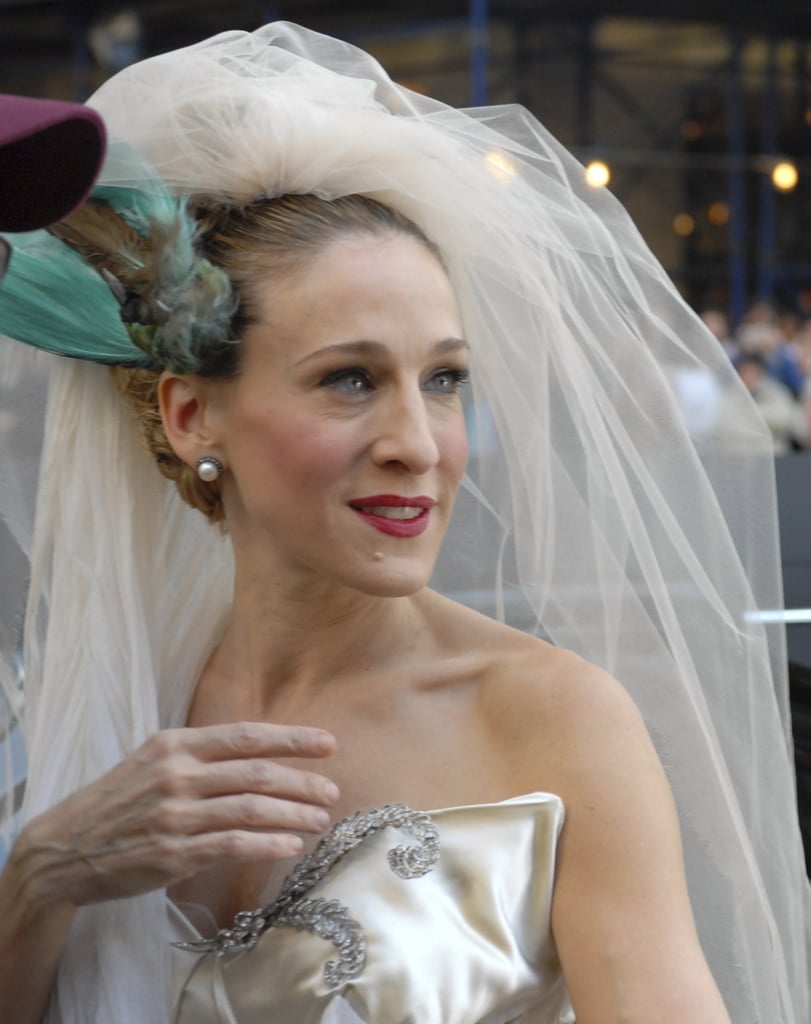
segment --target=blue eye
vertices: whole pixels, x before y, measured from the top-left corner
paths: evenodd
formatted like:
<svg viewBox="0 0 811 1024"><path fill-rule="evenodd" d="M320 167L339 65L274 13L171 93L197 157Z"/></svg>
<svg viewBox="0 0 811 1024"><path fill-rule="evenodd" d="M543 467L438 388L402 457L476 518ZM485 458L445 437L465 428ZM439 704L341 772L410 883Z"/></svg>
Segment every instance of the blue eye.
<svg viewBox="0 0 811 1024"><path fill-rule="evenodd" d="M320 387L329 387L347 394L363 394L373 389L371 378L365 370L355 367L351 367L334 371L326 375L320 382Z"/></svg>
<svg viewBox="0 0 811 1024"><path fill-rule="evenodd" d="M467 370L444 368L435 372L426 382L424 386L425 390L437 392L450 395L459 394L470 378Z"/></svg>

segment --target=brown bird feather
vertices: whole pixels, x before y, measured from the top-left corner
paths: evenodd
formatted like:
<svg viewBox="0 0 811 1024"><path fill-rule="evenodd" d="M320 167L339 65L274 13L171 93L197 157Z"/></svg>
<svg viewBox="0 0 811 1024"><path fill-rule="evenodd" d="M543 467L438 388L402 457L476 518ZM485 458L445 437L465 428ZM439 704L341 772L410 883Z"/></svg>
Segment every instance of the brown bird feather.
<svg viewBox="0 0 811 1024"><path fill-rule="evenodd" d="M152 257L152 244L150 239L144 238L105 202L91 199L63 220L51 226L50 231L63 241L99 271L104 270L120 281L126 288L144 295L149 292L155 276Z"/></svg>

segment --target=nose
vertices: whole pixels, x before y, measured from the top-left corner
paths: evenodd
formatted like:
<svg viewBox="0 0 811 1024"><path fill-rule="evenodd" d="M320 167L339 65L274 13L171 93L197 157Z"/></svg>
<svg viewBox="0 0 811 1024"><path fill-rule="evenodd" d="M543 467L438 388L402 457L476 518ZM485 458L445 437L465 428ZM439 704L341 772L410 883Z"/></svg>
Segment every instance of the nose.
<svg viewBox="0 0 811 1024"><path fill-rule="evenodd" d="M423 395L419 388L407 393L399 392L378 407L375 439L372 446L372 456L377 465L397 467L416 475L427 472L437 464L440 454L430 414Z"/></svg>

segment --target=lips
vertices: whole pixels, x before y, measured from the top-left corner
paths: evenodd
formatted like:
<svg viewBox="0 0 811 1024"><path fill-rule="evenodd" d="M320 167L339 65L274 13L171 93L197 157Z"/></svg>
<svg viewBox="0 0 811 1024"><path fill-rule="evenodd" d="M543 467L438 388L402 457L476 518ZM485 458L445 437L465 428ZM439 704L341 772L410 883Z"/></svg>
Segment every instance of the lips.
<svg viewBox="0 0 811 1024"><path fill-rule="evenodd" d="M357 515L377 530L390 536L405 537L414 537L424 532L429 524L431 510L436 503L434 499L424 496L375 495L351 500L348 505Z"/></svg>

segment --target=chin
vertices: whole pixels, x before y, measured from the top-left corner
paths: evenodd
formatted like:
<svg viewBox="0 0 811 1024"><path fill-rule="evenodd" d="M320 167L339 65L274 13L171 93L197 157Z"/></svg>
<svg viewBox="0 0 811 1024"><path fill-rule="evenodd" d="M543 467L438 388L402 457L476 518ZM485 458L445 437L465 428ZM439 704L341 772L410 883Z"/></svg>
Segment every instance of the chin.
<svg viewBox="0 0 811 1024"><path fill-rule="evenodd" d="M395 559L384 556L379 562L371 561L370 570L362 579L355 578L349 585L370 596L389 597L410 597L422 590L428 585L433 569L432 565L429 570L418 570L413 566L396 566Z"/></svg>

